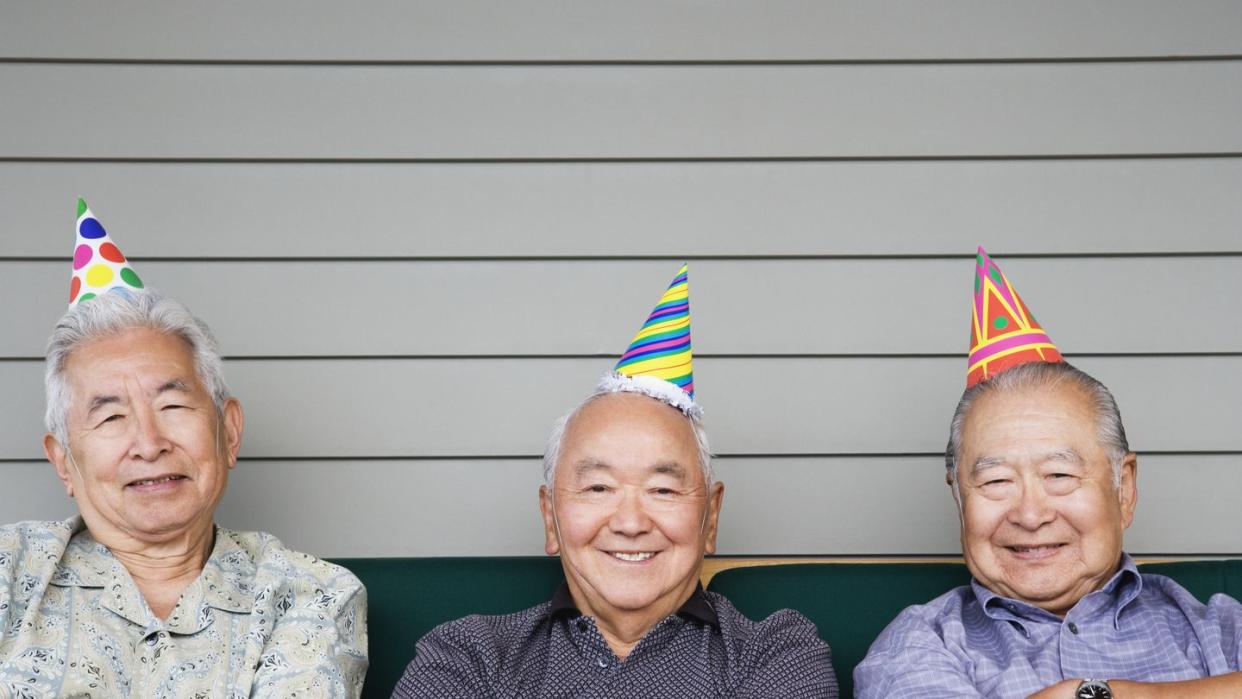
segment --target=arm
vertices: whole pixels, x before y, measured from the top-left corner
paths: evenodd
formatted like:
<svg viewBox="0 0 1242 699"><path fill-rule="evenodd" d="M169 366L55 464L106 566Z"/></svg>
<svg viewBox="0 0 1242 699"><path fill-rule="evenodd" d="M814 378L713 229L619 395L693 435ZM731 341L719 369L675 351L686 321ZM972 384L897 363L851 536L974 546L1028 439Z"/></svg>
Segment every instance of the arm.
<svg viewBox="0 0 1242 699"><path fill-rule="evenodd" d="M1115 699L1156 699L1193 697L1197 699L1228 699L1242 695L1242 673L1235 672L1224 675L1184 681L1159 683L1146 683L1123 680L1108 680ZM1032 695L1030 699L1072 699L1081 679L1075 678L1062 681Z"/></svg>
<svg viewBox="0 0 1242 699"><path fill-rule="evenodd" d="M855 695L858 699L880 699L891 697L930 699L957 697L983 698L959 660L953 656L942 646L927 644L881 645L888 634L887 630L875 643L865 658L854 671Z"/></svg>
<svg viewBox="0 0 1242 699"><path fill-rule="evenodd" d="M417 642L415 658L410 662L394 690L392 699L439 699L446 697L476 698L493 696L487 684L483 657L471 647L469 639L473 634L463 631L463 625L468 625L476 618L468 617L461 620L441 624Z"/></svg>
<svg viewBox="0 0 1242 699"><path fill-rule="evenodd" d="M838 698L838 688L828 645L819 638L815 625L799 613L788 610L780 610L759 624L754 637L747 642L741 664L745 672L733 697Z"/></svg>
<svg viewBox="0 0 1242 699"><path fill-rule="evenodd" d="M339 591L318 591L307 600L291 610L279 620L270 640L264 649L252 685L252 697L272 697L308 696L350 698L360 696L368 664L366 614L366 589L350 574L350 581Z"/></svg>

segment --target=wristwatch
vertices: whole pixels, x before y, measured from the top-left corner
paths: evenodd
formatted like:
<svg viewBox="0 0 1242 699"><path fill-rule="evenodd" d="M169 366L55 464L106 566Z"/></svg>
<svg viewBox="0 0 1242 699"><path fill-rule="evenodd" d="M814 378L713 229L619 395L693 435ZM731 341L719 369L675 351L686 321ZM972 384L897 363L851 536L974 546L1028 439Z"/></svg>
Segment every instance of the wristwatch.
<svg viewBox="0 0 1242 699"><path fill-rule="evenodd" d="M1113 699L1113 695L1108 681L1103 679L1093 679L1087 678L1082 680L1074 695L1075 699Z"/></svg>

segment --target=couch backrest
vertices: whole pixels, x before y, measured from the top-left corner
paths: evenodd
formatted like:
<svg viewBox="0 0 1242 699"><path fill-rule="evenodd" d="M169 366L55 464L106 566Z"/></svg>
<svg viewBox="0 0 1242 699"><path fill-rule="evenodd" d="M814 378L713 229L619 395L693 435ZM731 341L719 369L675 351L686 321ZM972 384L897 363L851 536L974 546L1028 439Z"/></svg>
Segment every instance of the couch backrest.
<svg viewBox="0 0 1242 699"><path fill-rule="evenodd" d="M368 588L368 620L371 663L363 696L368 699L389 697L406 664L413 658L416 641L438 624L472 614L502 614L520 610L548 600L563 579L558 558L508 557L504 558L390 558L333 560L353 571ZM962 563L824 563L769 565L721 570L711 580L707 589L726 595L745 615L758 620L780 608L795 608L816 623L821 636L832 646L834 664L844 697L852 694L852 671L881 630L906 606L925 602L970 579ZM1202 600L1217 592L1242 597L1242 560L1144 564L1142 571L1171 576ZM715 558L713 568L728 563Z"/></svg>

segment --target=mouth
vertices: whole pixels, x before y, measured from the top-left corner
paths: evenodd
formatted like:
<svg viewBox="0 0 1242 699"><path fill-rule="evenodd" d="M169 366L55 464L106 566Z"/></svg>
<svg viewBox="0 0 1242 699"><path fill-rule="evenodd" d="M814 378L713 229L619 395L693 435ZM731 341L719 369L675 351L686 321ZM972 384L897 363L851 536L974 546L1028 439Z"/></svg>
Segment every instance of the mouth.
<svg viewBox="0 0 1242 699"><path fill-rule="evenodd" d="M1052 544L1028 545L1021 546L1017 545L1005 546L1005 548L1018 558L1026 560L1039 560L1053 556L1066 545L1062 543L1056 543Z"/></svg>
<svg viewBox="0 0 1242 699"><path fill-rule="evenodd" d="M125 485L126 488L131 488L142 491L157 490L162 488L171 487L178 482L188 480L186 476L175 474L168 474L151 478L134 480Z"/></svg>
<svg viewBox="0 0 1242 699"><path fill-rule="evenodd" d="M618 560L630 563L643 563L648 561L655 557L660 552L646 551L606 551L607 554Z"/></svg>

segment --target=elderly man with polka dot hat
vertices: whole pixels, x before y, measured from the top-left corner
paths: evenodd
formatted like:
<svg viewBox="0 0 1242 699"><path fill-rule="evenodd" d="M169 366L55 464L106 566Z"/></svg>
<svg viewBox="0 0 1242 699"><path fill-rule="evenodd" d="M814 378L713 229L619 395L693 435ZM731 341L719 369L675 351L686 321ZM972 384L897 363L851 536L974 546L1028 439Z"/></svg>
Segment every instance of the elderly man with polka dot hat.
<svg viewBox="0 0 1242 699"><path fill-rule="evenodd" d="M758 622L748 619L721 595L704 591L698 581L704 554L714 552L724 485L715 480L693 380L687 269L682 267L615 367L580 405L555 423L544 455L544 484L539 491L547 554L559 556L566 581L546 603L499 617L475 615L440 625L417 643L416 655L397 685L393 699L439 699L443 697L642 697L687 699L705 697L806 699L838 696L829 650L813 623L795 611L781 610Z"/></svg>
<svg viewBox="0 0 1242 699"><path fill-rule="evenodd" d="M48 344L45 378L47 405L44 450L79 514L65 521L25 522L0 527L0 697L357 697L368 665L364 587L350 571L284 547L272 534L229 530L215 524L214 513L236 464L243 433L243 408L225 384L220 356L209 328L178 302L147 287L84 201L79 200L69 308L56 325Z"/></svg>

